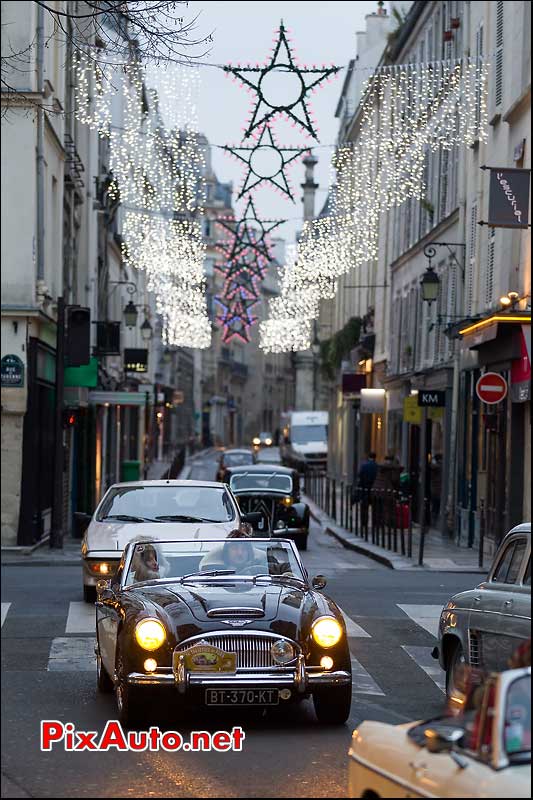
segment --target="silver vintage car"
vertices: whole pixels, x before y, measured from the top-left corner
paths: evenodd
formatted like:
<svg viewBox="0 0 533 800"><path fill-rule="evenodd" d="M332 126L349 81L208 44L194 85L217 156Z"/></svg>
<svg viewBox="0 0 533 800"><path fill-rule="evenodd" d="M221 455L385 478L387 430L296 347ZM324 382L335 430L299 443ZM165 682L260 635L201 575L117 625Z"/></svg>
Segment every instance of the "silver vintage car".
<svg viewBox="0 0 533 800"><path fill-rule="evenodd" d="M446 685L448 695L454 694L458 669L461 664L468 664L488 672L506 670L508 661L521 641L531 638L531 523L524 523L512 529L501 542L486 580L474 589L455 594L442 610L439 625L439 646L432 652L446 672Z"/></svg>

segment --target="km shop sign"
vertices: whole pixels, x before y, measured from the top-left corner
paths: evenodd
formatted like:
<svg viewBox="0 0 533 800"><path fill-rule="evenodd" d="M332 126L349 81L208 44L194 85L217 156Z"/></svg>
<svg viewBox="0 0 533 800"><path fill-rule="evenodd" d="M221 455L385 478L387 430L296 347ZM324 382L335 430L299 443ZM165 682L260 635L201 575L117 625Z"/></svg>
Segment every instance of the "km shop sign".
<svg viewBox="0 0 533 800"><path fill-rule="evenodd" d="M423 407L444 408L446 404L446 395L445 391L427 390L418 390L418 406Z"/></svg>

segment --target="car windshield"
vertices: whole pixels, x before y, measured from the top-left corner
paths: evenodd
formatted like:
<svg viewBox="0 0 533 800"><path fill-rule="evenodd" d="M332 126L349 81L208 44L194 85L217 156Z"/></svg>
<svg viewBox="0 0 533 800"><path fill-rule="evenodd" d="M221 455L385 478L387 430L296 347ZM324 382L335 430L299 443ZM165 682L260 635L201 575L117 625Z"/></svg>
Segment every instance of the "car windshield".
<svg viewBox="0 0 533 800"><path fill-rule="evenodd" d="M234 453L227 452L223 457L224 464L228 466L233 466L248 465L254 463L254 458L252 452L232 452Z"/></svg>
<svg viewBox="0 0 533 800"><path fill-rule="evenodd" d="M232 580L237 576L247 580L301 581L305 579L291 543L287 541L243 538L221 540L166 542L147 541L135 544L134 549L124 581L125 586L153 580L196 582Z"/></svg>
<svg viewBox="0 0 533 800"><path fill-rule="evenodd" d="M291 433L291 439L293 443L300 444L305 444L313 442L326 442L328 438L328 430L326 425L306 425L302 426L293 426Z"/></svg>
<svg viewBox="0 0 533 800"><path fill-rule="evenodd" d="M260 432L259 437L260 438L263 440L270 439L272 438L272 434L269 432Z"/></svg>
<svg viewBox="0 0 533 800"><path fill-rule="evenodd" d="M231 489L236 492L245 491L277 492L289 495L292 491L292 479L290 475L282 474L275 472L262 473L254 472L246 472L231 476L230 483Z"/></svg>
<svg viewBox="0 0 533 800"><path fill-rule="evenodd" d="M260 450L256 457L257 463L281 463L281 459L280 450L278 447L271 447L271 448Z"/></svg>
<svg viewBox="0 0 533 800"><path fill-rule="evenodd" d="M135 485L112 488L102 503L96 518L100 521L116 519L122 521L193 522L197 521L228 522L236 517L228 492L223 488L214 486L178 485L168 485Z"/></svg>

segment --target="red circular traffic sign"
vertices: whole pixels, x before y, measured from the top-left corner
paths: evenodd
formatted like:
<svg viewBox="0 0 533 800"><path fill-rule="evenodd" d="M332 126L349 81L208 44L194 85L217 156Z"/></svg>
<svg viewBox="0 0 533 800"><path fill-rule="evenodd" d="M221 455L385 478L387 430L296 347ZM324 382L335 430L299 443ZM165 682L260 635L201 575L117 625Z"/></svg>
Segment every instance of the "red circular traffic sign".
<svg viewBox="0 0 533 800"><path fill-rule="evenodd" d="M499 373L489 372L481 376L478 380L476 386L476 392L479 399L487 404L495 404L501 401L506 397L508 389L507 382Z"/></svg>

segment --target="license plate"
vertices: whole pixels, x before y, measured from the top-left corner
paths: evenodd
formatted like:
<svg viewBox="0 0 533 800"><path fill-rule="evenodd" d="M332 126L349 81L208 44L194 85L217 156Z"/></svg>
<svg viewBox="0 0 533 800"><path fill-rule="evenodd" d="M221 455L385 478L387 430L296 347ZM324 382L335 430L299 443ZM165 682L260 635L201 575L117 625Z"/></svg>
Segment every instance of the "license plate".
<svg viewBox="0 0 533 800"><path fill-rule="evenodd" d="M205 702L207 706L261 706L278 705L279 701L279 689L206 689Z"/></svg>

